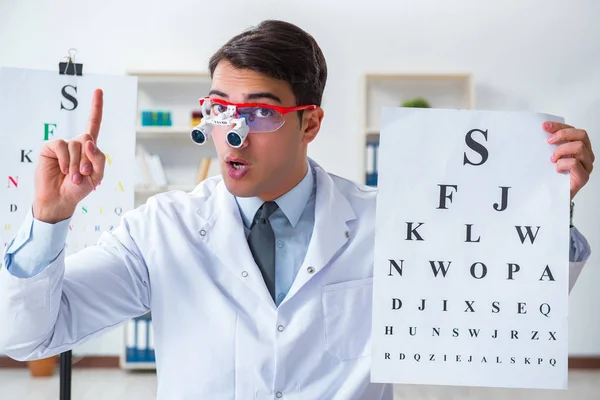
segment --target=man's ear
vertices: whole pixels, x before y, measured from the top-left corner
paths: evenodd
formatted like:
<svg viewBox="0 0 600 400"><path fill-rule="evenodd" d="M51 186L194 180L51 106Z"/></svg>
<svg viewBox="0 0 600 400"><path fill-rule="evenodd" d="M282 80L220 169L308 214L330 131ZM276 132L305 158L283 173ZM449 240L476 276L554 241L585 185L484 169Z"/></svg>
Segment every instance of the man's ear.
<svg viewBox="0 0 600 400"><path fill-rule="evenodd" d="M302 142L307 144L313 141L316 137L320 129L323 117L324 117L324 112L322 108L318 107L316 109L308 111L304 111L302 119Z"/></svg>

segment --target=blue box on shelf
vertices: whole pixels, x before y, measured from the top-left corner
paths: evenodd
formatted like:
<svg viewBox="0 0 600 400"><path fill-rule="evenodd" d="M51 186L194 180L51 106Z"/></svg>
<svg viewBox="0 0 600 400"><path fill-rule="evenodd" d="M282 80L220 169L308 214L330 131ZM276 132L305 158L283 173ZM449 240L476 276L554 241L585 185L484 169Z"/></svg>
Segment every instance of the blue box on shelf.
<svg viewBox="0 0 600 400"><path fill-rule="evenodd" d="M142 117L141 122L142 126L172 126L171 112L167 111L158 111L144 110L141 115Z"/></svg>

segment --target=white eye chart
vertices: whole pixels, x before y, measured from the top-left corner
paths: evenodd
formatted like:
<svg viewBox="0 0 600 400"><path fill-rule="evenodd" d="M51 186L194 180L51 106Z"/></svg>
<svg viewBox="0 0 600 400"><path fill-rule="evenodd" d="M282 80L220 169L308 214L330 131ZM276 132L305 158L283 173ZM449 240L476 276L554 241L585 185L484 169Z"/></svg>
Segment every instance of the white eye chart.
<svg viewBox="0 0 600 400"><path fill-rule="evenodd" d="M511 112L400 108L384 108L379 152L372 336L372 381L413 384L562 389L567 387L568 349L569 199L569 177L567 173L558 173L550 158L556 146L546 142L549 134L543 130L542 123L548 120L563 122L560 118L542 114Z"/></svg>
<svg viewBox="0 0 600 400"><path fill-rule="evenodd" d="M95 244L103 231L110 231L119 224L121 216L134 207L136 105L137 99L137 77L127 76L93 75L62 75L58 72L11 68L0 68L0 84L2 95L0 99L0 178L3 182L0 188L0 224L3 249L19 229L32 204L34 193L34 173L41 149L47 141L59 139L70 139L85 133L90 113L93 93L97 87L103 90L103 117L97 145L106 155L105 175L100 185L79 204L70 222L65 251L68 255Z"/></svg>

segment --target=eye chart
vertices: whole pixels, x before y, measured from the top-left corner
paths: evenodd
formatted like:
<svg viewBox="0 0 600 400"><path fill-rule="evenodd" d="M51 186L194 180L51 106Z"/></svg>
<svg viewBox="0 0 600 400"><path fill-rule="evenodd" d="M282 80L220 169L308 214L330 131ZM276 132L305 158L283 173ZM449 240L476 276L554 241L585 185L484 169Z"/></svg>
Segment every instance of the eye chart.
<svg viewBox="0 0 600 400"><path fill-rule="evenodd" d="M546 141L549 135L541 127L545 120L563 121L559 118L542 114L492 111L384 108L380 144L376 243L375 247L372 343L372 380L376 382L527 388L566 388L568 361L569 177L567 173L558 173L550 158L555 146Z"/></svg>

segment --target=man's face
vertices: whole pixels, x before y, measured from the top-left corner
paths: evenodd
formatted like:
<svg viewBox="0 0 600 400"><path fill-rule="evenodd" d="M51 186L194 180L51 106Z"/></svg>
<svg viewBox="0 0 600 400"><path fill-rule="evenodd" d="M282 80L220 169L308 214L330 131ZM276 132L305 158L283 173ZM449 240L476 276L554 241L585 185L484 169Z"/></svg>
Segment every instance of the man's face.
<svg viewBox="0 0 600 400"><path fill-rule="evenodd" d="M322 109L305 111L301 122L296 111L284 114L285 122L280 128L272 132L250 132L240 148L231 148L225 140L230 127L213 126L211 134L215 144L224 181L229 191L237 197L249 197L256 196L266 200L275 199L291 189L303 178L306 171L306 148L308 143L313 140L318 131L322 117ZM237 104L244 103L258 103L289 107L296 105L295 97L289 85L285 82L276 80L254 71L237 69L225 61L221 61L214 71L210 97Z"/></svg>

